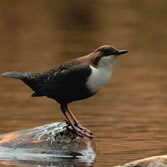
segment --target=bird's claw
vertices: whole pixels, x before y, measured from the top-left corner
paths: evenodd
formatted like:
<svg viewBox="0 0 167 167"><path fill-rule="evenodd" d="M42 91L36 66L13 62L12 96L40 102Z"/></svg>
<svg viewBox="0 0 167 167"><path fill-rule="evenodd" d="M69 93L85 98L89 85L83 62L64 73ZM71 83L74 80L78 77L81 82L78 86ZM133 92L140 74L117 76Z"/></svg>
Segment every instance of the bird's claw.
<svg viewBox="0 0 167 167"><path fill-rule="evenodd" d="M91 138L95 137L92 132L90 134L89 132L84 130L85 131L79 130L81 131L77 131L77 134L82 137L86 137L85 136L89 138Z"/></svg>
<svg viewBox="0 0 167 167"><path fill-rule="evenodd" d="M67 126L68 124L67 129L69 130L74 132L72 133L74 133L79 136L81 137L85 137L85 136L89 138L93 138L94 136L92 132L86 128L79 124L76 125L75 123L73 127L70 122L67 120L66 119Z"/></svg>
<svg viewBox="0 0 167 167"><path fill-rule="evenodd" d="M80 124L73 124L82 131L86 132L92 135L94 134L88 129L84 127Z"/></svg>

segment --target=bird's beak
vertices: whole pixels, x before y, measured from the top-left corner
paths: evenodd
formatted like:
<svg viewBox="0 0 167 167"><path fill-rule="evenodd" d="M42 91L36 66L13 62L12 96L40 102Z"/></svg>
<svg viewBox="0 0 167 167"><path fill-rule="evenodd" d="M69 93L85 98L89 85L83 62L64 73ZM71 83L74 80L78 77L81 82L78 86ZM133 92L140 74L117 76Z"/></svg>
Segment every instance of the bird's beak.
<svg viewBox="0 0 167 167"><path fill-rule="evenodd" d="M116 57L117 56L124 54L128 52L128 50L120 50L116 53Z"/></svg>

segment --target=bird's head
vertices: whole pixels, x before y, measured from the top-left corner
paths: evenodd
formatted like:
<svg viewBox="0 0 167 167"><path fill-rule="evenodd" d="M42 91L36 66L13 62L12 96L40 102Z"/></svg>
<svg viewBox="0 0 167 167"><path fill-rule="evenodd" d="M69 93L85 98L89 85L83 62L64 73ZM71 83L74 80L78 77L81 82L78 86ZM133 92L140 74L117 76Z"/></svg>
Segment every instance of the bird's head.
<svg viewBox="0 0 167 167"><path fill-rule="evenodd" d="M113 64L114 66L115 61L119 55L120 55L124 54L128 52L127 50L118 50L112 46L110 45L106 45L102 46L96 49L93 53L94 57L93 55L94 58L93 63L97 68L101 67L102 68L107 68L112 69Z"/></svg>

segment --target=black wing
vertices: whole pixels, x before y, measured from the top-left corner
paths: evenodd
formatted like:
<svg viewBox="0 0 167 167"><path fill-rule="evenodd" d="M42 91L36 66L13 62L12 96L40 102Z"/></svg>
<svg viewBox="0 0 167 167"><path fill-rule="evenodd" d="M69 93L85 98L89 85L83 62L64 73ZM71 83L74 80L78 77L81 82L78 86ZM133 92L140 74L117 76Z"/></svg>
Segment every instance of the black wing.
<svg viewBox="0 0 167 167"><path fill-rule="evenodd" d="M86 82L91 73L91 69L90 69L89 65L83 65L65 64L57 67L48 71L44 72L43 73L40 77L45 78L41 87L37 90L35 92L32 96L45 96L52 97L56 95L56 94L63 93L62 91L64 90L64 91L68 90L68 91L73 88L76 89L80 87L81 89Z"/></svg>

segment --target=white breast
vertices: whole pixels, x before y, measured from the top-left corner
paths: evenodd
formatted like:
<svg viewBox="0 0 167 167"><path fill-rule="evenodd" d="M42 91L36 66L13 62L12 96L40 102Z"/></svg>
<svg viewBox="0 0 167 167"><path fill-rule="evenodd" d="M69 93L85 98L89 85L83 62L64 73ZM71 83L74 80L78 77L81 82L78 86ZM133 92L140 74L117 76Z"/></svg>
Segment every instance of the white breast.
<svg viewBox="0 0 167 167"><path fill-rule="evenodd" d="M97 92L101 87L102 89L107 82L108 82L111 77L112 73L112 70L107 70L103 68L99 68L97 69L92 66L90 66L92 70L92 72L88 79L88 82L87 80L86 85L91 92L93 93Z"/></svg>

